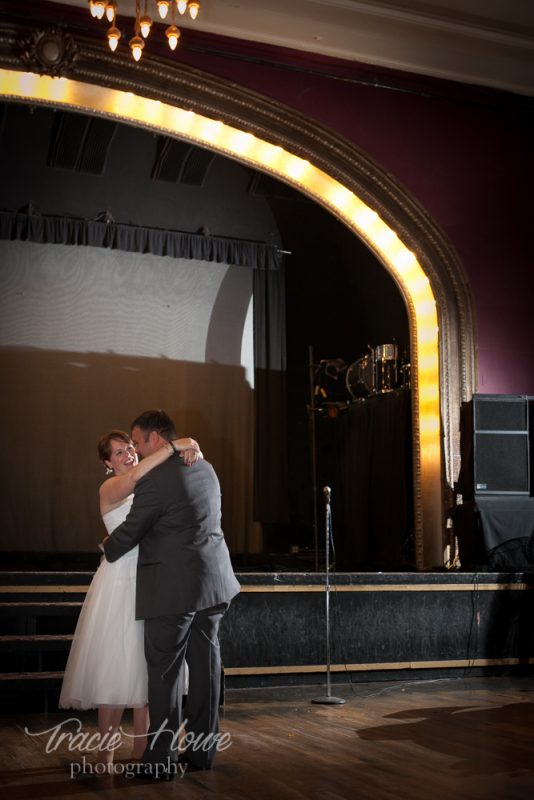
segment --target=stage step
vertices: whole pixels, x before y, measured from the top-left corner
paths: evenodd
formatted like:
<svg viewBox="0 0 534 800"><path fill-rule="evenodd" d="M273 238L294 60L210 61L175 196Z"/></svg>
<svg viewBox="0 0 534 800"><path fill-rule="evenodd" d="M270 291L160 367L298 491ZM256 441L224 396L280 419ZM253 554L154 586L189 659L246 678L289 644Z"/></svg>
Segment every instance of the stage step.
<svg viewBox="0 0 534 800"><path fill-rule="evenodd" d="M78 614L83 603L79 601L28 601L22 600L16 601L0 602L0 616L45 616L68 615Z"/></svg>
<svg viewBox="0 0 534 800"><path fill-rule="evenodd" d="M12 690L21 687L25 692L29 689L42 689L48 686L59 687L63 678L64 671L54 671L52 672L28 672L0 673L0 685L2 688L7 687Z"/></svg>
<svg viewBox="0 0 534 800"><path fill-rule="evenodd" d="M0 676L0 697L4 711L44 711L56 708L64 670L72 641L75 627L92 574L87 572L16 572L0 572L0 653L3 661Z"/></svg>
<svg viewBox="0 0 534 800"><path fill-rule="evenodd" d="M36 603L83 602L94 573L82 572L0 572L0 599L3 603L32 602Z"/></svg>
<svg viewBox="0 0 534 800"><path fill-rule="evenodd" d="M92 579L94 572L86 571L32 571L28 570L20 571L9 571L0 571L0 587L11 586L25 586L32 590L36 587L43 586L41 587L57 585L63 588L69 585L81 587L87 587Z"/></svg>
<svg viewBox="0 0 534 800"><path fill-rule="evenodd" d="M61 669L52 671L8 672L0 673L0 701L3 714L27 712L32 713L38 713L52 711L57 711L60 691L64 673Z"/></svg>
<svg viewBox="0 0 534 800"><path fill-rule="evenodd" d="M27 652L36 652L63 650L69 650L73 639L73 635L2 635L0 638L0 653Z"/></svg>
<svg viewBox="0 0 534 800"><path fill-rule="evenodd" d="M56 635L67 635L73 633L82 605L82 601L37 601L20 599L16 601L0 602L0 635L7 636L16 636L27 635L31 636Z"/></svg>

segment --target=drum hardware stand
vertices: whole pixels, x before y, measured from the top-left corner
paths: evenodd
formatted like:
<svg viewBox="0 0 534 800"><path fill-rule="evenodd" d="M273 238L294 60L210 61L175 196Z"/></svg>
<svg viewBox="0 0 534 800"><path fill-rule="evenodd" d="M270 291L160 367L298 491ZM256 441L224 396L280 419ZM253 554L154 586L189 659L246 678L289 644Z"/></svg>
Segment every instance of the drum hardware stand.
<svg viewBox="0 0 534 800"><path fill-rule="evenodd" d="M326 622L326 667L327 689L326 695L312 699L312 703L319 704L336 705L345 704L345 699L337 697L331 695L330 668L330 631L329 608L330 579L329 568L329 557L330 543L332 538L331 521L331 510L330 501L331 491L330 487L324 486L323 491L325 499L325 520L326 542L325 583L325 600Z"/></svg>

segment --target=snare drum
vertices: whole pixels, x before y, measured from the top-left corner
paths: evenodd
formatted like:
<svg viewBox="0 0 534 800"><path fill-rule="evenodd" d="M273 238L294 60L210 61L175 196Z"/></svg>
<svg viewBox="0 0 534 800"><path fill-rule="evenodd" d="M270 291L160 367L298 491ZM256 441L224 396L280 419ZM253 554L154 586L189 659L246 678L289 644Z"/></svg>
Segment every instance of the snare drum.
<svg viewBox="0 0 534 800"><path fill-rule="evenodd" d="M371 353L357 360L347 368L346 375L346 386L348 391L352 398L356 400L364 398L375 393L375 376L373 350Z"/></svg>
<svg viewBox="0 0 534 800"><path fill-rule="evenodd" d="M396 344L385 344L379 345L375 348L375 359L377 362L382 361L396 361L398 357L398 348Z"/></svg>

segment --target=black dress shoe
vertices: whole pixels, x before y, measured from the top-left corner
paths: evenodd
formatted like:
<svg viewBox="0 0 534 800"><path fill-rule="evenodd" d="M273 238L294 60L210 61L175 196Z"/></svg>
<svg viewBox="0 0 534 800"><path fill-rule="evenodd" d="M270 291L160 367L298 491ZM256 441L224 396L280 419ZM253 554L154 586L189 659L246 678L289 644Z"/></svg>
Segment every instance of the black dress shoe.
<svg viewBox="0 0 534 800"><path fill-rule="evenodd" d="M201 766L194 763L187 755L182 753L178 755L178 765L186 766L186 771L203 771L211 769L211 766Z"/></svg>

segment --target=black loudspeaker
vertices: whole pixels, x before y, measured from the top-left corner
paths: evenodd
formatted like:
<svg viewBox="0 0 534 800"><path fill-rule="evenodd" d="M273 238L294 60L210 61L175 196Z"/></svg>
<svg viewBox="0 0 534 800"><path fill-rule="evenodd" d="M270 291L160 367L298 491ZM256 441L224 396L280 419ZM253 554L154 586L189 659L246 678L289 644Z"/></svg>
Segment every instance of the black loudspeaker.
<svg viewBox="0 0 534 800"><path fill-rule="evenodd" d="M498 495L529 495L530 487L529 408L528 397L519 395L474 395L472 401L462 406L461 427L461 470L457 489L468 500L477 496Z"/></svg>
<svg viewBox="0 0 534 800"><path fill-rule="evenodd" d="M510 432L485 432L475 431L474 452L474 466L475 470L474 481L475 494L510 494L529 495L529 456L528 435Z"/></svg>
<svg viewBox="0 0 534 800"><path fill-rule="evenodd" d="M527 397L514 395L507 396L499 395L479 395L473 395L473 426L475 432L485 432L528 433L528 412Z"/></svg>

